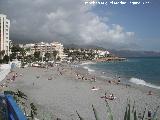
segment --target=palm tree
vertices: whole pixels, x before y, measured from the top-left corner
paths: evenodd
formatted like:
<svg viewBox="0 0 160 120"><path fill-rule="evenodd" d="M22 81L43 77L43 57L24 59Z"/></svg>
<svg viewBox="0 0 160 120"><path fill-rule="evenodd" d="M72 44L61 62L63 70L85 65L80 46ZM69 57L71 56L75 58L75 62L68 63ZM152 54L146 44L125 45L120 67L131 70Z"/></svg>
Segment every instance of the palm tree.
<svg viewBox="0 0 160 120"><path fill-rule="evenodd" d="M40 53L41 52L37 51L35 52L34 53L34 58L38 60L40 59Z"/></svg>
<svg viewBox="0 0 160 120"><path fill-rule="evenodd" d="M24 63L24 58L26 54L26 50L25 52L24 48L22 48L20 49L20 53L22 56L22 57Z"/></svg>
<svg viewBox="0 0 160 120"><path fill-rule="evenodd" d="M49 53L45 53L45 56L46 60L50 60L51 56L51 54Z"/></svg>
<svg viewBox="0 0 160 120"><path fill-rule="evenodd" d="M53 54L54 60L56 60L58 52L59 51L54 50L56 51L53 51L52 56Z"/></svg>

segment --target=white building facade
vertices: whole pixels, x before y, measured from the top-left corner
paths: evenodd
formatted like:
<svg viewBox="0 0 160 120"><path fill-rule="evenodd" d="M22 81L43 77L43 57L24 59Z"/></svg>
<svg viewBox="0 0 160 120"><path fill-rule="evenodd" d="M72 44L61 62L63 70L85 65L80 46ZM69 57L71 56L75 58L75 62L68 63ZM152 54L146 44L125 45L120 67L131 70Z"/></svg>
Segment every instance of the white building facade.
<svg viewBox="0 0 160 120"><path fill-rule="evenodd" d="M57 51L57 57L60 57L61 60L65 59L66 55L64 55L64 51L63 53L64 49L63 44L62 44L58 42L54 42L50 43L40 42L41 43L32 44L28 44L24 45L24 47L25 49L30 48L30 52L29 50L28 54L34 54L34 52L40 52L42 56L43 55L46 53L53 53L53 51Z"/></svg>
<svg viewBox="0 0 160 120"><path fill-rule="evenodd" d="M0 14L0 51L4 51L4 55L8 55L9 57L10 53L10 44L11 40L10 42L9 37L10 24L10 20L6 18L8 17L7 16L3 14Z"/></svg>

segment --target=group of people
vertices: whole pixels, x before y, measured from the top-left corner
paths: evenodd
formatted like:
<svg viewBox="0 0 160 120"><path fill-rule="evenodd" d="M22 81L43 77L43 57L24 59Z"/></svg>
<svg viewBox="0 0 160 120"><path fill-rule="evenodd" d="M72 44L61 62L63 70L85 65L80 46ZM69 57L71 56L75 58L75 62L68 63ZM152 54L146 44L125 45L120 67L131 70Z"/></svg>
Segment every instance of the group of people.
<svg viewBox="0 0 160 120"><path fill-rule="evenodd" d="M92 82L96 82L96 77L94 76L89 77L89 75L88 74L84 75L77 73L76 74L77 79L86 80L90 80Z"/></svg>
<svg viewBox="0 0 160 120"><path fill-rule="evenodd" d="M108 80L108 83L120 84L121 80L121 78L119 76L118 79L114 80Z"/></svg>
<svg viewBox="0 0 160 120"><path fill-rule="evenodd" d="M9 83L11 81L15 81L16 77L18 77L18 74L17 73L13 73L9 79L8 77L6 82ZM8 87L6 83L2 83L0 86L3 87ZM21 74L20 75L21 77Z"/></svg>
<svg viewBox="0 0 160 120"><path fill-rule="evenodd" d="M116 98L113 93L107 96L107 93L105 91L105 96L100 97L106 99L111 100L117 99Z"/></svg>

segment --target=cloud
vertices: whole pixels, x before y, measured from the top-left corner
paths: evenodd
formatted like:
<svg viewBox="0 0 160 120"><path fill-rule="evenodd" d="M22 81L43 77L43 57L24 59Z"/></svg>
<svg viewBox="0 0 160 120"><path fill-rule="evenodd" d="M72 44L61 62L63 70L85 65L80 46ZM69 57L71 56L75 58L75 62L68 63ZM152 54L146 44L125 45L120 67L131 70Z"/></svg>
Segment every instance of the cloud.
<svg viewBox="0 0 160 120"><path fill-rule="evenodd" d="M90 44L96 44L101 45L104 47L114 48L118 48L131 47L134 42L134 32L126 32L123 27L117 24L111 25L107 24L108 20L109 20L107 16L102 18L96 14L92 11L92 5L85 5L83 0L77 0L79 1L73 0L13 0L15 1L7 0L1 0L0 5L1 11L8 15L11 20L11 39L27 40L46 41L44 40L51 41L58 40L64 43Z"/></svg>

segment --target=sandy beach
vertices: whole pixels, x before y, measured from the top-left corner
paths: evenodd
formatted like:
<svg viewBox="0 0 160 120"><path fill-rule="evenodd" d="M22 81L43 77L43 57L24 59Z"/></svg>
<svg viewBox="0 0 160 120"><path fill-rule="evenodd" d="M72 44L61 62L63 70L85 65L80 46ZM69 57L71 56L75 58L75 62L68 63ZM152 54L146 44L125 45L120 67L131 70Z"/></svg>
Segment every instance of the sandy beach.
<svg viewBox="0 0 160 120"><path fill-rule="evenodd" d="M82 68L72 68L67 65L57 66L46 68L26 67L28 68L16 68L15 71L18 75L15 80L7 84L7 87L1 88L3 90L13 90L18 89L25 93L33 103L35 103L38 109L38 113L37 118L41 120L43 119L47 120L59 118L63 120L77 120L78 116L77 117L76 111L86 120L94 120L94 115L92 109L92 103L97 111L101 120L106 120L107 113L105 105L105 101L103 97L106 93L108 97L110 94L114 94L115 98L114 100L107 100L110 106L113 113L114 120L123 120L124 115L127 104L127 99L131 100L132 104L135 100L135 106L137 110L137 114L141 112L142 114L145 109L149 110L154 111L159 104L160 106L160 98L158 94L159 91L153 89L153 95L147 95L150 88L146 87L142 90L137 88L140 87L122 85L122 84L109 83L106 81L98 80L98 76L94 81L93 75L89 75L88 71ZM158 118L160 118L160 109L158 112ZM5 82L7 77L1 82L1 84ZM8 75L9 78L12 75ZM92 89L94 87L97 89Z"/></svg>

